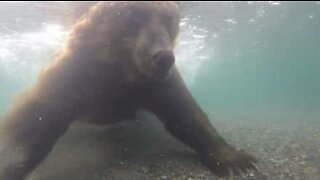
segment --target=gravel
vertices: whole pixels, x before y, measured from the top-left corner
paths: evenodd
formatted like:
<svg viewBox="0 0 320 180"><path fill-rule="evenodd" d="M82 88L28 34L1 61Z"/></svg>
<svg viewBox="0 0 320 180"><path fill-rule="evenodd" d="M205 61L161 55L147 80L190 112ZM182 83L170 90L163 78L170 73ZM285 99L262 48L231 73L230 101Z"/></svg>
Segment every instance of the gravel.
<svg viewBox="0 0 320 180"><path fill-rule="evenodd" d="M144 179L167 180L211 180L215 179L256 180L272 179L279 180L291 179L296 180L320 180L320 126L318 121L308 121L290 120L262 122L255 120L240 120L230 123L230 121L214 122L215 126L227 141L239 148L243 149L258 158L260 171L227 178L219 178L202 165L195 152L180 143L167 134L160 123L150 120L117 124L112 126L102 127L80 123L76 123L65 136L59 141L50 155L36 170L28 179L33 180L53 179L104 180L110 179L115 180L137 180Z"/></svg>

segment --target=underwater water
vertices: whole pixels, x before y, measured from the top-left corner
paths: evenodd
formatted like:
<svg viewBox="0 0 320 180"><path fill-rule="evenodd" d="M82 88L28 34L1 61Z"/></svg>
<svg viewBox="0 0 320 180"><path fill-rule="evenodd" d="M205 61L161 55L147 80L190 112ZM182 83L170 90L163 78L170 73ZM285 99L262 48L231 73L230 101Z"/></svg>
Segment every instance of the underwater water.
<svg viewBox="0 0 320 180"><path fill-rule="evenodd" d="M175 50L178 68L192 93L200 105L209 116L215 126L228 141L250 152L259 158L261 173L253 176L238 178L249 179L320 179L320 2L256 2L181 2L182 11L181 30L178 46ZM9 106L16 93L32 84L41 68L54 54L60 47L72 24L93 2L0 2L0 118ZM109 165L114 170L108 178L119 179L149 179L213 179L214 177L194 159L180 155L169 155L159 160L152 157L149 163L133 160L123 169ZM82 141L72 153L85 152L91 155L98 151L88 150L90 136ZM63 154L63 149L67 149L74 135L69 135L55 151L56 155ZM49 174L54 178L62 176L50 174L48 169L40 167L38 180ZM49 157L48 164L44 163L44 167L50 167L59 164L58 160ZM154 150L156 145L148 143L148 139L144 139L142 144ZM102 179L105 175L102 170L91 178ZM82 164L78 158L71 157L70 162ZM92 159L88 158L85 162L99 161L97 154ZM150 162L160 163L162 167L154 168ZM175 142L166 138L160 138L161 142ZM143 151L134 144L130 148L137 148L143 157ZM135 136L143 138L144 134L139 131ZM93 170L81 175L84 179ZM80 164L75 169L83 168ZM178 145L177 149L184 149ZM71 174L69 177L78 177ZM97 166L92 165L92 170Z"/></svg>

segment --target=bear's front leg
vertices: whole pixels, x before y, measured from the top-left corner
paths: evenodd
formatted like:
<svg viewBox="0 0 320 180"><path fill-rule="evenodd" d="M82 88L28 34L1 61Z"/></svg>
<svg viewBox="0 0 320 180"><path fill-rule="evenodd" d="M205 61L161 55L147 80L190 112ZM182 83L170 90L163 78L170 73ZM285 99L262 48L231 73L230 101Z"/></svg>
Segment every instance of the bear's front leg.
<svg viewBox="0 0 320 180"><path fill-rule="evenodd" d="M10 112L1 120L0 147L0 180L23 180L50 152L56 141L67 129L71 121L67 109L60 105L41 102L28 96L18 102L17 102Z"/></svg>
<svg viewBox="0 0 320 180"><path fill-rule="evenodd" d="M252 156L242 151L238 151L233 147L225 142L223 139L211 124L207 117L195 101L185 85L176 68L174 68L171 76L165 81L153 86L148 90L147 103L148 108L158 116L164 123L167 130L174 136L198 152L204 163L210 167L218 176L227 176L232 172L235 174L239 174L240 172L255 168L254 164L256 161Z"/></svg>

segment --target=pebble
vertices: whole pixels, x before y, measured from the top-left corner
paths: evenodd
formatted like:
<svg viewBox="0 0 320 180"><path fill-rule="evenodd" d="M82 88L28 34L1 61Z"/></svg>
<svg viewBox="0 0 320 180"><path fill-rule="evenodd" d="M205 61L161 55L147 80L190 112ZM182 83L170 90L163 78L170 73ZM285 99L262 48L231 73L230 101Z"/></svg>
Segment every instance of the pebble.
<svg viewBox="0 0 320 180"><path fill-rule="evenodd" d="M143 173L148 173L148 169L144 166L142 166L139 171Z"/></svg>
<svg viewBox="0 0 320 180"><path fill-rule="evenodd" d="M160 179L164 180L168 178L166 177L168 176L164 175L160 177L162 178Z"/></svg>

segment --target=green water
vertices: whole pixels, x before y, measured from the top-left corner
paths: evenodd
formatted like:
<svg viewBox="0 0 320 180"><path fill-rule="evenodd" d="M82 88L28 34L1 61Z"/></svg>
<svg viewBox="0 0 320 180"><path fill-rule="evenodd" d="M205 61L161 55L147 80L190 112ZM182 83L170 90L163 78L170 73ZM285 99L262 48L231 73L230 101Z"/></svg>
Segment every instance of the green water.
<svg viewBox="0 0 320 180"><path fill-rule="evenodd" d="M320 50L320 2L201 2L183 2L182 7L181 45L177 47L177 63L189 87L197 100L207 113L219 119L240 117L269 120L278 120L282 118L307 118L315 119L319 118L320 102ZM1 5L2 12L1 16L0 37L3 41L0 45L0 112L3 113L16 93L33 82L40 68L50 57L59 46L64 36L61 32L51 39L52 43L45 43L39 39L43 34L45 38L52 37L45 23L58 24L66 33L69 27L63 20L61 4L55 3L43 5L43 3L2 3ZM15 22L24 22L23 27ZM39 12L45 14L39 19ZM26 11L19 11L23 7Z"/></svg>
<svg viewBox="0 0 320 180"><path fill-rule="evenodd" d="M320 6L313 2L306 3L302 2L291 3L287 2L282 2L281 7L265 7L265 17L255 24L248 22L249 16L248 7L243 4L234 12L234 19L239 22L233 26L231 32L224 31L217 43L211 42L215 44L217 54L203 64L200 68L191 88L199 103L210 113L220 115L224 118L236 116L242 116L268 120L286 118L298 118L308 116L308 118L315 118L319 119L320 101Z"/></svg>

